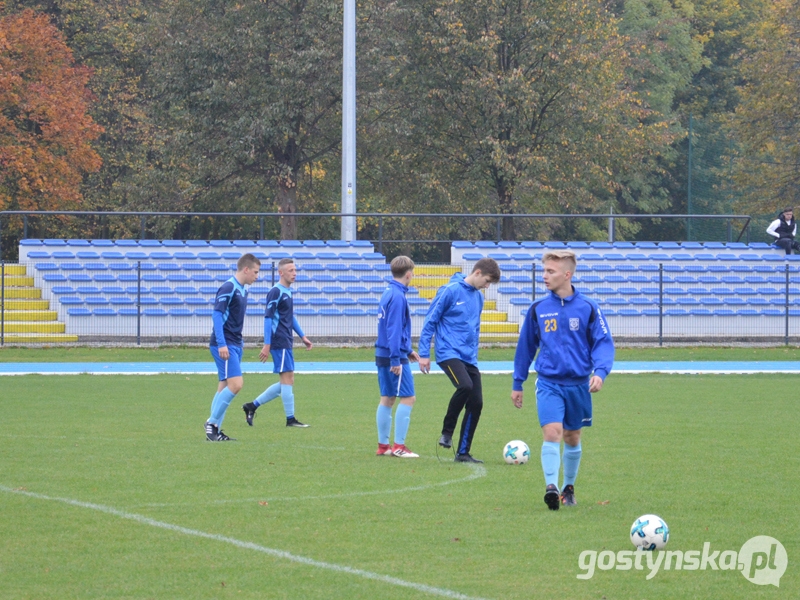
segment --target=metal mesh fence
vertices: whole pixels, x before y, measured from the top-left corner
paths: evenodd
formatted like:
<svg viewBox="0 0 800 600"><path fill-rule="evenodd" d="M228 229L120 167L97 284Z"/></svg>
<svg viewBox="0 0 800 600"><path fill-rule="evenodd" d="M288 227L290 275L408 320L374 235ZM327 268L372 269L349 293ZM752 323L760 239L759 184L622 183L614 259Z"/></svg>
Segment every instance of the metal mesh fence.
<svg viewBox="0 0 800 600"><path fill-rule="evenodd" d="M50 268L31 262L1 263L0 268L0 344L95 344L124 345L175 343L207 344L211 333L213 304L218 287L235 273L235 265L221 262L216 270L194 275L184 269L167 272L150 269L145 262L110 264L103 269ZM719 268L694 276L669 264L627 265L631 273L599 276L596 270L581 270L581 264L573 279L576 288L600 304L616 340L620 343L792 343L800 338L800 267L788 262L758 273ZM298 278L293 287L295 314L306 334L316 343L335 345L371 345L375 341L379 300L391 276L386 264L368 269L340 263L334 270L298 260ZM487 289L481 328L481 343L514 344L518 339L520 327L532 302L548 293L544 286L541 270L534 262L524 268L505 272L500 283ZM418 337L432 297L457 271L468 273L472 265L467 260L457 264L418 264L409 297L413 337ZM266 294L278 279L274 263L264 263L261 280L249 287L244 333L247 344L262 342Z"/></svg>

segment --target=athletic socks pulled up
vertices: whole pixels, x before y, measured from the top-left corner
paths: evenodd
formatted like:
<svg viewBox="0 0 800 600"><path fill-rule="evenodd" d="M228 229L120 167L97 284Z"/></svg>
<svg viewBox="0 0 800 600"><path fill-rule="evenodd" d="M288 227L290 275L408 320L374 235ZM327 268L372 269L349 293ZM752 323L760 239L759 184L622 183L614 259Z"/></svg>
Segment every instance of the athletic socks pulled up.
<svg viewBox="0 0 800 600"><path fill-rule="evenodd" d="M554 442L548 442L544 441L542 445L541 454L541 461L545 479L547 485L553 485L557 487L558 475L560 468L560 443Z"/></svg>

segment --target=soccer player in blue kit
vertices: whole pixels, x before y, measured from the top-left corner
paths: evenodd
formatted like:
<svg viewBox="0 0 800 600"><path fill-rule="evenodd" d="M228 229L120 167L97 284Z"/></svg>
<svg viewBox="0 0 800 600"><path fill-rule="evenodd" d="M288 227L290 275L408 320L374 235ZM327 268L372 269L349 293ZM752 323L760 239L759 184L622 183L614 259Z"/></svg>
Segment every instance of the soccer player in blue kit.
<svg viewBox="0 0 800 600"><path fill-rule="evenodd" d="M414 382L409 363L419 361L419 356L411 347L411 317L406 296L409 284L413 276L414 263L408 256L397 256L391 262L390 266L393 278L381 296L378 319L378 336L375 346L375 359L378 372L380 399L376 414L378 437L378 447L376 455L404 458L416 458L420 456L406 447L405 440L409 426L411 413L415 400ZM390 446L389 439L392 423L392 409L397 397L401 398L395 414L394 446Z"/></svg>
<svg viewBox="0 0 800 600"><path fill-rule="evenodd" d="M279 374L279 381L268 388L252 402L244 404L242 408L245 413L247 424L252 426L255 413L258 407L280 396L283 403L286 419L286 426L304 428L309 426L296 419L294 411L294 400L293 385L294 381L293 332L297 333L309 351L313 344L303 332L293 313L293 305L291 285L297 278L296 266L291 258L283 258L278 263L279 282L267 293L264 326L264 345L259 355L260 362L266 362L271 356L273 363L273 373Z"/></svg>
<svg viewBox="0 0 800 600"><path fill-rule="evenodd" d="M482 412L483 402L481 374L478 367L478 351L481 313L484 305L484 290L500 280L501 272L498 263L490 258L482 258L476 262L471 273L465 277L462 273L454 274L449 283L438 290L429 308L419 339L420 370L424 373L430 373L431 340L435 338L435 360L456 389L451 398L444 418L439 445L445 448L453 447L453 436L460 413L464 410L461 429L456 445L455 461L461 463L483 463L470 454L473 438Z"/></svg>
<svg viewBox="0 0 800 600"><path fill-rule="evenodd" d="M260 269L260 259L249 253L238 258L236 274L226 281L217 291L214 309L212 314L213 326L209 346L218 370L219 385L211 406L211 413L205 425L206 439L210 441L233 441L221 429L226 410L243 385L241 362L243 347L242 333L247 303L247 286L257 281Z"/></svg>
<svg viewBox="0 0 800 600"><path fill-rule="evenodd" d="M572 279L576 266L575 253L564 250L547 252L543 255L544 283L550 293L530 306L524 321L516 349L511 399L518 409L523 406L523 387L536 352L536 398L538 415L543 434L541 460L546 486L544 501L551 510L558 510L560 505L576 505L574 486L582 456L581 429L592 425L592 402L590 394L600 391L613 365L614 343L606 320L597 304L573 288ZM557 484L561 461L560 451L562 439L564 443L563 457L564 469L563 486L560 495Z"/></svg>

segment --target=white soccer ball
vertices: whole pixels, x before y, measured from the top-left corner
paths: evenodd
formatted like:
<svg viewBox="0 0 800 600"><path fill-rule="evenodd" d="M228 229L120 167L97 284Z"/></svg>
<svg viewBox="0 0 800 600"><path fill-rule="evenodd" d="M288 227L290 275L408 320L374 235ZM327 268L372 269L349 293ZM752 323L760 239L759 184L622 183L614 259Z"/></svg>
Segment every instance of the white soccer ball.
<svg viewBox="0 0 800 600"><path fill-rule="evenodd" d="M669 537L669 529L665 521L656 515L648 514L640 517L635 521L631 527L630 536L631 542L639 549L649 551L663 549L667 544Z"/></svg>
<svg viewBox="0 0 800 600"><path fill-rule="evenodd" d="M529 448L525 442L518 440L512 440L505 445L503 452L503 457L506 463L511 464L524 464L529 460L530 454Z"/></svg>

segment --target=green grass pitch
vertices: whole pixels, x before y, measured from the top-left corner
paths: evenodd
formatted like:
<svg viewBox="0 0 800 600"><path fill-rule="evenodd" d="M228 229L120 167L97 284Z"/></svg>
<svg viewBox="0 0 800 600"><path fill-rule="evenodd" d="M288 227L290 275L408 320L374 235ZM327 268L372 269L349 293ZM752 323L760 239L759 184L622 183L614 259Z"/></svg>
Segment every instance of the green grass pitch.
<svg viewBox="0 0 800 600"><path fill-rule="evenodd" d="M296 376L295 393L298 418L311 424L309 429L286 428L280 399L258 410L253 428L247 427L240 407L275 379L268 375L246 376L244 389L229 410L223 429L239 441L225 444L205 443L203 429L215 383L213 376L30 376L1 378L3 427L0 433L0 520L4 529L0 555L0 596L6 599L181 598L391 599L454 598L520 599L797 598L800 545L796 537L800 437L796 433L798 377L777 375L718 376L612 375L594 400L595 426L585 431L583 460L576 487L578 506L551 513L542 502L544 484L538 457L541 439L531 384L521 412L510 404L510 376L485 376L485 406L472 451L487 462L482 468L437 461L435 445L451 386L442 375L420 376L407 445L422 456L420 460L375 457L376 378L359 375ZM647 571L597 570L591 579L581 581L578 557L583 550L631 550L628 527L645 512L661 515L671 527L670 550L701 550L705 541L715 550L738 550L751 536L770 535L784 544L790 564L778 587L753 585L735 570L662 571L647 581ZM525 466L508 466L501 459L503 444L516 437L530 443L533 459Z"/></svg>

